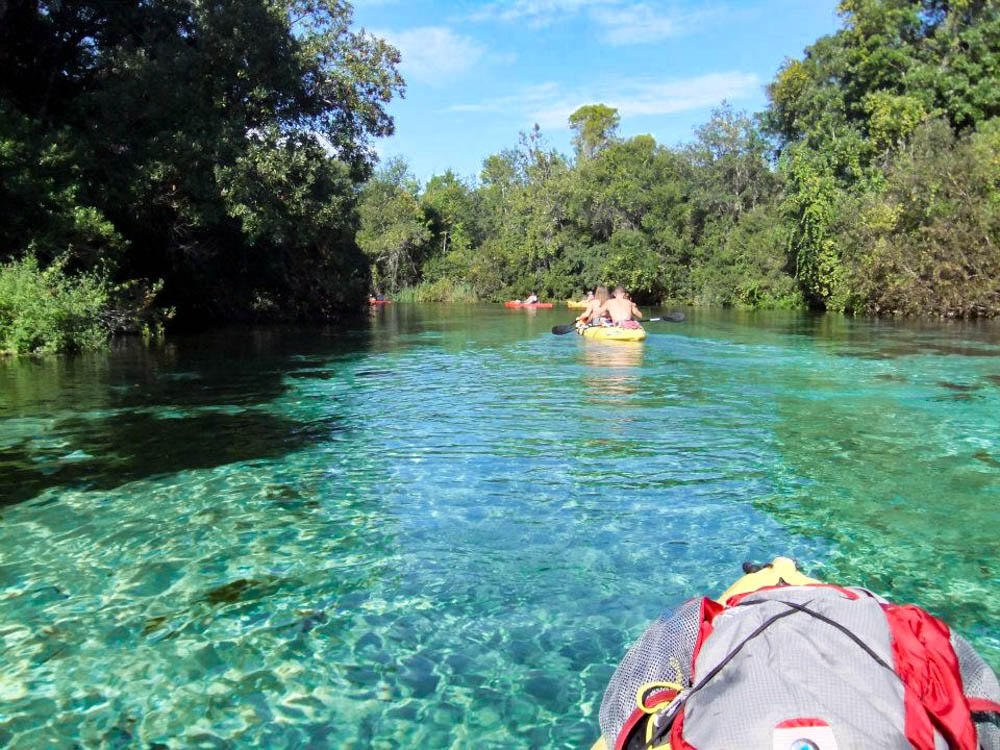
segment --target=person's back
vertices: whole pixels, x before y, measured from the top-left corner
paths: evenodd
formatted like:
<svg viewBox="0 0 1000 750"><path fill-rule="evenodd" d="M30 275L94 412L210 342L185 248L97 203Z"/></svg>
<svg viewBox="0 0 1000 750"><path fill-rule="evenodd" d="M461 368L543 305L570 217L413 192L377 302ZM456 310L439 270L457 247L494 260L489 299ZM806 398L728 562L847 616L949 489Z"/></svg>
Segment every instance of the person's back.
<svg viewBox="0 0 1000 750"><path fill-rule="evenodd" d="M592 325L599 324L602 316L601 310L604 305L610 298L607 288L602 285L597 287L592 299L588 299L586 309L577 319L582 323L588 323Z"/></svg>
<svg viewBox="0 0 1000 750"><path fill-rule="evenodd" d="M642 314L632 301L626 298L625 290L621 287L617 287L614 292L614 296L605 303L603 307L603 311L610 315L613 323L618 324L636 319L642 319Z"/></svg>

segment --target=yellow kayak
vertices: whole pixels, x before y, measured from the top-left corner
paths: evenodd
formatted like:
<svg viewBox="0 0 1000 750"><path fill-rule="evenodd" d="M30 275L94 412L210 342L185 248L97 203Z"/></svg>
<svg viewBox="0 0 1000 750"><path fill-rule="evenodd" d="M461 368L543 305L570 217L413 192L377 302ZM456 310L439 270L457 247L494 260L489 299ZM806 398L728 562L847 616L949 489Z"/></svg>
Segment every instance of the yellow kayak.
<svg viewBox="0 0 1000 750"><path fill-rule="evenodd" d="M588 303L585 301L581 301L567 300L566 304L568 308L575 309L582 309L586 308Z"/></svg>
<svg viewBox="0 0 1000 750"><path fill-rule="evenodd" d="M578 328L578 333L588 338L613 341L623 341L642 342L646 337L646 331L642 328L622 328L618 326L589 326L591 327Z"/></svg>

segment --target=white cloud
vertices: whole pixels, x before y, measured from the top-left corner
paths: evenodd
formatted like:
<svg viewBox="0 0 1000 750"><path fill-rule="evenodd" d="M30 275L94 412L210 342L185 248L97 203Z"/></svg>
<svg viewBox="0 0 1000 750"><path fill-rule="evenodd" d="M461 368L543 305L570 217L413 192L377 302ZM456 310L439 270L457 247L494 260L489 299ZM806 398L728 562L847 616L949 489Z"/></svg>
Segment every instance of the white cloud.
<svg viewBox="0 0 1000 750"><path fill-rule="evenodd" d="M691 32L713 18L726 18L734 12L723 5L709 5L702 0L675 0L668 4L656 1L614 0L515 0L511 2L492 2L471 15L470 20L480 21L525 22L538 28L585 15L598 29L605 42L614 45L642 44L657 41L668 37Z"/></svg>
<svg viewBox="0 0 1000 750"><path fill-rule="evenodd" d="M724 99L735 102L753 95L761 84L757 75L733 71L670 81L636 80L610 81L604 85L587 90L566 91L561 89L559 84L551 82L529 86L516 94L476 103L453 105L450 111L514 113L549 130L566 129L569 115L582 105L601 102L616 108L623 119L635 116L664 115L719 105Z"/></svg>
<svg viewBox="0 0 1000 750"><path fill-rule="evenodd" d="M717 105L724 99L736 101L752 95L757 92L761 82L756 74L735 72L717 73L676 81L646 83L638 87L616 102L615 96L607 99L624 113L645 115L666 114Z"/></svg>
<svg viewBox="0 0 1000 750"><path fill-rule="evenodd" d="M402 31L371 30L374 35L385 39L400 50L402 57L401 67L404 78L418 80L425 83L442 84L474 66L485 55L485 47L473 38L456 34L446 27L421 27Z"/></svg>
<svg viewBox="0 0 1000 750"><path fill-rule="evenodd" d="M494 2L488 4L470 16L470 20L483 21L526 21L536 26L545 26L577 15L582 11L595 7L617 5L621 0L514 0L514 2Z"/></svg>
<svg viewBox="0 0 1000 750"><path fill-rule="evenodd" d="M681 33L682 26L686 26L680 17L671 17L660 15L649 5L641 4L628 7L593 9L590 14L593 21L603 27L605 42L616 45L625 45L651 42Z"/></svg>
<svg viewBox="0 0 1000 750"><path fill-rule="evenodd" d="M449 107L449 111L488 112L512 112L526 113L536 110L546 102L551 102L552 98L560 95L558 82L547 82L545 83L529 85L517 94L503 97L496 97L479 103L459 104Z"/></svg>

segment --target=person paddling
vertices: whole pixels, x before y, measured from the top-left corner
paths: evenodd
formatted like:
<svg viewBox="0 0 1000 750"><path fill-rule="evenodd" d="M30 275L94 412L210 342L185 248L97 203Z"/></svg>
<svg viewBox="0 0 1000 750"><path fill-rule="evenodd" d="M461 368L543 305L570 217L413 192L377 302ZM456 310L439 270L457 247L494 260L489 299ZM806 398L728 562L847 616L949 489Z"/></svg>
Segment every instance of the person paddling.
<svg viewBox="0 0 1000 750"><path fill-rule="evenodd" d="M599 312L610 316L613 324L628 328L638 327L638 320L642 319L642 313L628 297L625 289L620 286L616 286L613 297L603 304Z"/></svg>
<svg viewBox="0 0 1000 750"><path fill-rule="evenodd" d="M600 324L602 316L601 309L610 300L610 296L606 286L600 285L596 289L592 297L587 300L587 306L581 315L576 320L581 324L585 324L596 325Z"/></svg>

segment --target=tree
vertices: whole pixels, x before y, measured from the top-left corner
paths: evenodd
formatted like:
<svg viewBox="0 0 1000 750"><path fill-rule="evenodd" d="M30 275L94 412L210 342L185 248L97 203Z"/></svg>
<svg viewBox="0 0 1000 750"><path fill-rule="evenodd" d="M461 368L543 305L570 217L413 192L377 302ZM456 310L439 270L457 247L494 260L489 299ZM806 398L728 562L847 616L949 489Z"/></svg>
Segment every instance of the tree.
<svg viewBox="0 0 1000 750"><path fill-rule="evenodd" d="M569 126L575 133L573 141L578 159L589 159L618 140L617 130L620 123L620 118L617 109L601 104L583 105L569 116Z"/></svg>
<svg viewBox="0 0 1000 750"><path fill-rule="evenodd" d="M99 235L117 234L119 255L104 251L100 260L115 260L118 278L164 278L164 301L177 303L180 314L243 317L259 313L318 315L350 300L361 288L349 280L364 276L364 258L357 253L349 223L357 184L369 175L374 161L371 139L392 133L393 123L384 106L403 90L398 51L368 34L351 30L350 6L338 0L150 0L143 2L14 0L0 5L0 64L9 74L0 78L0 140L13 143L9 151L42 165L51 146L58 143L60 173L35 168L15 185L15 203L31 204L33 195L49 195L39 211L18 217L0 216L0 237L19 236L41 256L61 254L67 244L92 247ZM49 230L45 220L57 209L65 214L57 226L75 228L81 242ZM17 162L0 155L0 172L18 171ZM297 286L303 277L324 286L322 292Z"/></svg>
<svg viewBox="0 0 1000 750"><path fill-rule="evenodd" d="M737 223L742 214L773 197L776 193L777 181L769 162L770 145L746 113L734 111L728 103L723 102L722 106L714 110L708 123L696 129L696 140L687 152L695 168L696 191L693 198L696 208L703 215L719 215Z"/></svg>
<svg viewBox="0 0 1000 750"><path fill-rule="evenodd" d="M1000 6L991 2L943 2L939 0L842 0L838 8L843 20L842 29L808 47L802 60L787 60L768 89L770 105L763 119L784 153L780 165L787 182L785 208L796 225L792 241L797 277L813 305L839 310L852 304L851 279L833 228L842 211L851 210L883 190L887 168L926 122L940 115L961 133L1000 113L1000 97L993 82L1000 67Z"/></svg>
<svg viewBox="0 0 1000 750"><path fill-rule="evenodd" d="M548 150L538 126L520 136L517 146L486 158L476 188L448 173L434 177L418 197L423 214L389 196L382 199L398 216L395 250L401 277L426 280L445 292L458 286L493 300L535 291L550 297L568 296L599 283L623 283L642 301L666 300L745 307L809 307L849 311L997 315L997 152L995 116L1000 92L995 85L1000 37L1000 5L982 0L843 0L841 30L810 45L801 59L786 61L769 87L769 108L761 117L739 112L723 102L686 148L664 148L647 134L625 139L618 136L619 113L603 104L583 106L571 115L576 159ZM421 246L422 228L429 226L433 240Z"/></svg>
<svg viewBox="0 0 1000 750"><path fill-rule="evenodd" d="M958 317L1000 316L1000 183L997 178L1000 161L1000 117L985 123L974 133L957 139L946 119L937 119L921 125L905 148L895 155L887 171L885 189L856 198L838 217L833 226L836 241L843 249L847 279L851 294L844 306L857 312Z"/></svg>
<svg viewBox="0 0 1000 750"><path fill-rule="evenodd" d="M359 207L360 225L357 235L358 244L372 264L372 286L381 292L396 293L403 286L417 281L419 267L425 259L426 246L431 237L427 221L416 195L405 187L416 184L403 160L395 160L368 181L364 187Z"/></svg>
<svg viewBox="0 0 1000 750"><path fill-rule="evenodd" d="M479 230L474 201L474 195L470 188L449 169L444 175L434 175L428 183L420 200L421 206L428 221L432 237L431 257L424 271L426 279L433 282L444 277L467 276L472 260L470 249L483 236Z"/></svg>

